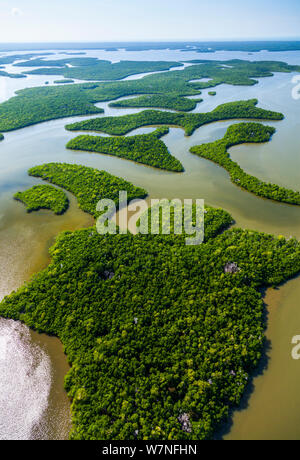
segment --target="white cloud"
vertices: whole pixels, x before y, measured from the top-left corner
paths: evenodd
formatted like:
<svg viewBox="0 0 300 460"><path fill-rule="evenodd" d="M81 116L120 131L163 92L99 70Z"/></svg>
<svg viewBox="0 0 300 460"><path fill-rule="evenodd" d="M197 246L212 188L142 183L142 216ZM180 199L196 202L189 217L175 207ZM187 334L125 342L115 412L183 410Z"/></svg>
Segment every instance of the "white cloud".
<svg viewBox="0 0 300 460"><path fill-rule="evenodd" d="M21 16L23 14L22 10L21 10L18 8L15 7L11 9L11 15L15 17L17 16Z"/></svg>

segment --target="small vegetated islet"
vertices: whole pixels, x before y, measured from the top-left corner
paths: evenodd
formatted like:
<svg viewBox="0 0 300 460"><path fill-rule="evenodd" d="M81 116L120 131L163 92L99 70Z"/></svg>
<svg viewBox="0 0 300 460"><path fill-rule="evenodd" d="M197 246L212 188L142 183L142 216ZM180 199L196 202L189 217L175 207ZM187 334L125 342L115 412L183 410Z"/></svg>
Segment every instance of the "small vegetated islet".
<svg viewBox="0 0 300 460"><path fill-rule="evenodd" d="M74 80L70 79L64 79L60 80L56 80L55 79L54 84L67 84L74 83Z"/></svg>
<svg viewBox="0 0 300 460"><path fill-rule="evenodd" d="M108 198L114 200L117 205L119 198L119 190L127 191L128 196L128 200L139 198L143 198L147 196L147 192L145 190L135 186L129 182L103 171L79 165L75 165L64 163L50 163L39 166L35 166L28 171L29 175L43 179L65 189L75 195L77 199L79 207L84 211L89 213L96 218L100 214L96 211L98 200Z"/></svg>
<svg viewBox="0 0 300 460"><path fill-rule="evenodd" d="M188 112L196 108L197 104L203 101L201 98L197 99L189 99L182 97L172 95L164 94L160 94L158 95L149 95L141 96L136 98L119 101L110 103L109 106L113 107L122 108L131 107L148 108L146 107L155 108L162 108L171 110Z"/></svg>
<svg viewBox="0 0 300 460"><path fill-rule="evenodd" d="M169 132L168 128L163 127L158 129L152 133L127 137L106 137L83 135L77 137L73 139L66 145L68 149L95 152L116 156L157 168L164 169L169 171L180 172L185 171L180 161L170 154L165 144L160 138Z"/></svg>
<svg viewBox="0 0 300 460"><path fill-rule="evenodd" d="M27 212L37 211L41 209L48 209L59 215L63 214L69 207L69 202L68 198L63 190L60 190L50 185L37 185L25 191L21 192L17 192L14 196L15 199L25 204Z"/></svg>
<svg viewBox="0 0 300 460"><path fill-rule="evenodd" d="M218 164L224 168L229 172L232 182L237 185L258 196L277 201L296 205L300 205L300 193L274 184L264 182L253 176L248 174L235 162L229 157L228 149L233 146L245 143L257 143L268 142L276 131L275 128L266 126L256 123L243 123L230 126L224 138L215 142L192 147L190 151L199 156L210 160Z"/></svg>

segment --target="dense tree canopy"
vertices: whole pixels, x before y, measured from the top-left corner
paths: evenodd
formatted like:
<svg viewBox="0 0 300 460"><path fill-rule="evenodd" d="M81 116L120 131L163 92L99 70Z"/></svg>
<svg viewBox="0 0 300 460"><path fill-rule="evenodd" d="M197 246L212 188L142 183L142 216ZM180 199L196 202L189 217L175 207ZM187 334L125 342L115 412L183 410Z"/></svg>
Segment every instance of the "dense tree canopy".
<svg viewBox="0 0 300 460"><path fill-rule="evenodd" d="M81 130L94 131L98 131L113 135L123 135L137 128L149 125L173 125L181 127L185 130L186 135L191 135L198 128L206 124L221 120L238 119L256 119L279 120L284 119L283 114L263 109L257 107L258 101L255 99L246 101L239 101L223 104L219 106L211 112L203 113L193 113L189 114L181 113L163 112L155 110L147 110L134 114L116 117L109 117L95 118L67 125L66 129L74 131Z"/></svg>
<svg viewBox="0 0 300 460"><path fill-rule="evenodd" d="M14 196L15 199L24 203L28 212L37 211L41 209L47 209L52 210L55 214L59 215L64 213L68 209L69 205L69 201L64 191L58 189L52 186L48 185L37 185L23 192L17 192Z"/></svg>
<svg viewBox="0 0 300 460"><path fill-rule="evenodd" d="M7 72L2 70L0 70L0 76L6 77L19 79L20 78L26 78L26 76L22 74L12 73Z"/></svg>
<svg viewBox="0 0 300 460"><path fill-rule="evenodd" d="M4 299L0 306L0 314L5 317L21 320L34 329L58 336L62 341L72 368L65 380L65 385L72 402L73 429L71 439L194 439L210 439L222 420L228 416L229 409L240 403L250 374L257 365L262 353L264 338L264 308L259 290L262 286L278 284L300 271L300 246L296 240L287 240L259 233L239 230L228 231L198 246L186 247L181 237L169 236L98 235L94 228L61 235L51 250L52 262L48 268L35 276L29 284ZM182 423L183 417L188 420L188 431ZM225 269L229 266L236 266L234 273Z"/></svg>
<svg viewBox="0 0 300 460"><path fill-rule="evenodd" d="M237 85L254 85L258 81L254 78L272 76L274 72L291 72L299 70L297 66L290 66L284 63L271 61L261 62L254 62L236 60L232 61L198 61L202 64L191 65L181 70L163 72L146 76L140 79L128 81L109 81L101 83L91 83L68 85L60 85L56 87L29 88L19 91L17 96L0 104L0 131L7 131L27 126L47 120L71 116L101 113L102 109L97 108L94 104L98 102L111 101L125 96L136 95L151 96L150 102L154 108L163 103L163 107L179 110L186 110L196 102L189 102L184 96L199 95L202 88L214 87L222 83ZM145 63L125 61L115 64L103 61L95 65L95 61L84 61L89 58L76 58L83 64L74 67L54 67L48 68L50 74L59 74L59 70L68 72L74 70L85 73L91 68L94 72L97 66L109 66L110 79L114 78L111 74L113 66L122 66L116 72L116 77L120 78L120 69L126 73L139 73L136 66L140 66L140 71L145 71ZM189 135L193 132L192 124L197 127L202 124L201 118L184 119L184 128ZM170 67L178 63L147 63L155 66L164 65ZM62 74L68 78L83 78L85 75L68 75ZM66 65L75 59L63 60ZM46 69L42 68L41 72L45 73ZM90 78L95 80L95 74ZM173 114L183 116L188 114ZM202 114L189 114L199 116ZM52 62L57 64L58 60ZM151 71L150 66L147 71Z"/></svg>
<svg viewBox="0 0 300 460"><path fill-rule="evenodd" d="M82 57L84 58L71 58L51 61L42 59L32 60L15 64L16 66L25 67L42 67L31 71L25 71L26 74L45 75L61 75L67 78L74 78L84 80L119 80L134 74L169 70L173 67L178 67L184 64L176 62L152 61L121 61L113 64L109 61L99 60L96 58Z"/></svg>
<svg viewBox="0 0 300 460"><path fill-rule="evenodd" d="M65 84L74 83L74 80L70 79L63 79L59 80L55 80L54 83L57 84Z"/></svg>
<svg viewBox="0 0 300 460"><path fill-rule="evenodd" d="M286 63L269 61L263 62L253 62L238 60L230 61L198 61L182 70L161 73L150 75L138 80L114 82L107 82L99 84L95 84L94 88L88 91L88 96L98 102L111 100L130 95L150 95L159 94L163 95L167 94L174 97L199 95L202 88L213 88L220 84L239 85L255 85L257 82L256 78L263 77L271 77L274 72L297 72L300 68L299 66L290 66Z"/></svg>
<svg viewBox="0 0 300 460"><path fill-rule="evenodd" d="M103 109L97 107L88 101L82 89L77 85L65 86L54 86L34 88L29 88L24 90L18 91L16 96L0 104L0 130L4 132L21 128L45 121L71 116L103 113Z"/></svg>
<svg viewBox="0 0 300 460"><path fill-rule="evenodd" d="M226 211L207 207L205 211L205 242L197 246L185 246L185 235L99 235L94 227L61 234L50 251L52 263L0 303L0 316L22 321L35 330L57 336L62 342L71 367L65 381L65 387L72 402L72 439L120 439L181 440L210 439L231 409L240 403L250 375L258 364L263 350L265 322L262 287L276 286L300 272L300 244L295 240L239 229L227 230L233 219ZM4 132L47 120L69 116L103 113L94 103L131 95L143 95L130 101L138 108L143 104L183 111L190 111L194 102L183 97L200 94L200 90L221 84L254 85L257 78L270 76L275 72L292 72L300 69L280 62L216 61L199 60L183 70L147 76L139 80L27 89L0 105L0 130ZM66 126L70 130L102 131L114 135L123 135L143 125L175 125L183 128L188 136L206 123L232 119L258 119L283 120L282 114L258 108L256 100L225 103L209 113L177 113L148 110L133 115L97 118ZM29 174L59 186L75 195L82 210L98 218L97 203L102 198L113 199L118 206L119 191L127 190L128 200L146 197L146 191L122 179L96 169L63 163L51 163L31 168ZM234 183L260 196L300 205L300 194L259 180L247 174L229 157L228 148L245 142L267 142L275 132L274 128L252 123L243 123L229 128L224 138L213 143L192 148L193 153L216 162L228 170ZM170 155L160 138L169 128L161 128L149 135L115 138L80 136L70 141L67 147L110 154L175 171L183 170L181 163ZM118 79L134 73L167 70L179 63L120 62L115 64L91 58L71 58L58 61L32 60L22 65L43 67L29 73L88 79ZM41 185L15 195L30 210L45 208L63 212L68 202L64 192L48 185ZM114 104L124 107L128 100Z"/></svg>
<svg viewBox="0 0 300 460"><path fill-rule="evenodd" d="M14 73L6 72L5 70L1 70L3 67L3 65L11 64L17 61L30 59L37 55L34 54L23 54L19 55L15 55L1 56L0 59L0 76L19 79L20 78L26 78L26 75L25 75L21 73ZM40 56L45 56L53 54L54 53L40 53Z"/></svg>
<svg viewBox="0 0 300 460"><path fill-rule="evenodd" d="M112 107L124 108L128 107L155 108L161 108L179 111L187 112L195 109L198 103L203 101L203 99L189 99L182 97L172 95L164 94L157 95L149 95L141 96L136 98L123 100L116 102L108 104Z"/></svg>
<svg viewBox="0 0 300 460"><path fill-rule="evenodd" d="M127 137L106 137L83 135L77 137L73 139L67 144L67 148L74 150L79 150L84 151L95 152L117 156L123 158L154 167L176 172L182 172L184 169L180 161L170 154L165 144L160 138L169 132L169 128L160 128L152 133Z"/></svg>
<svg viewBox="0 0 300 460"><path fill-rule="evenodd" d="M0 65L4 65L11 64L17 61L31 59L37 56L37 54L29 53L25 53L27 54L21 54L2 56L0 58ZM55 53L47 52L39 52L38 56L47 56L52 55Z"/></svg>
<svg viewBox="0 0 300 460"><path fill-rule="evenodd" d="M199 156L210 160L225 168L230 174L232 182L241 187L259 196L281 202L292 204L300 205L300 193L274 184L264 182L248 174L235 162L229 157L228 148L233 146L245 143L259 143L269 141L275 132L275 128L270 127L255 123L243 123L230 126L226 134L223 139L211 143L193 147L189 150L193 153Z"/></svg>
<svg viewBox="0 0 300 460"><path fill-rule="evenodd" d="M70 65L76 67L88 67L92 65L96 65L98 61L99 62L107 63L110 61L100 61L96 58L89 57L77 58L78 57L71 58L47 60L37 57L39 58L29 60L27 61L25 60L21 62L16 62L13 66L22 67L45 67L64 68Z"/></svg>
<svg viewBox="0 0 300 460"><path fill-rule="evenodd" d="M85 80L118 80L134 74L168 70L174 67L182 66L183 64L179 62L149 61L122 61L115 63L88 57L79 57L56 60L34 59L27 61L14 64L19 67L41 67L30 71L25 71L26 74L61 75L67 78L75 78ZM300 66L292 66L283 62L271 61L260 61L254 62L236 59L228 61L199 60L189 61L195 65L187 67L183 70L164 74L152 76L152 81L169 81L180 78L184 83L194 79L211 78L213 82L203 82L203 87L215 86L222 83L251 85L257 83L253 78L273 76L273 72L288 72L299 71Z"/></svg>
<svg viewBox="0 0 300 460"><path fill-rule="evenodd" d="M96 210L97 204L100 199L109 199L114 200L117 206L119 199L119 190L123 191L127 191L128 196L128 200L139 198L144 198L147 194L147 192L120 178L113 176L107 172L79 165L75 165L63 163L50 163L34 167L29 170L29 176L39 177L65 189L69 191L75 195L78 201L79 207L84 211L89 213L96 218L98 214Z"/></svg>

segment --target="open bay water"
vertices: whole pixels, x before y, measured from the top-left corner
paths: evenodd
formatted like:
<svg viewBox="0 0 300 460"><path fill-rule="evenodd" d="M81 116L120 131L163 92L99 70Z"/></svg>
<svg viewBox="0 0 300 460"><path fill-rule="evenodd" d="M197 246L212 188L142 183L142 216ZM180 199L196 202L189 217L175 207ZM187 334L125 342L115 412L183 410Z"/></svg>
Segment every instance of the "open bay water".
<svg viewBox="0 0 300 460"><path fill-rule="evenodd" d="M190 137L185 137L182 129L172 127L169 134L163 138L172 154L183 163L186 172L178 174L158 170L111 156L70 151L65 148L66 142L79 134L68 132L64 129L65 124L91 117L76 117L51 121L5 134L5 140L0 143L0 299L21 286L33 274L46 267L49 262L48 250L59 232L92 225L92 218L77 208L76 200L69 194L72 206L64 216L57 216L47 211L27 214L23 205L13 200L13 193L43 182L27 175L27 170L34 165L55 161L81 164L105 170L112 174L122 177L147 190L150 198L204 198L207 204L225 209L231 213L237 226L300 239L300 207L286 205L264 200L240 189L230 182L228 173L215 164L190 154L189 148L195 145L220 139L234 121L219 122L201 127ZM60 343L57 339L34 333L22 324L0 319L0 439L67 439L70 428L70 411L69 402L63 388L63 378L69 368ZM300 399L297 385L300 375L300 364L291 359L291 338L300 333L300 279L295 279L276 291L268 290L266 299L268 318L267 336L270 343L265 367L253 382L254 390L246 397L242 408L234 413L233 421L224 437L231 439L253 439L300 438ZM283 112L286 118L281 122L263 122L278 129L270 143L259 145L243 145L230 149L231 156L248 172L260 178L283 186L300 190L299 166L300 124L300 102L292 98L292 74L278 74L273 77L260 79L257 85L250 87L217 86L217 97L208 96L209 89L202 91L203 102L197 105L195 112L206 112L225 102L258 98L260 107ZM293 64L300 64L300 52L273 53L263 52L255 54L223 52L202 54L167 50L138 52L88 50L86 55L116 61L121 59L138 60L244 59L253 60L280 60ZM14 95L15 90L30 86L43 86L46 80L52 85L57 76L38 76L17 80L0 77L0 102ZM120 109L108 107L108 103L99 103L106 115L122 115L139 112L143 109ZM22 68L8 65L6 71L19 73ZM154 128L141 128L127 135L148 132Z"/></svg>
<svg viewBox="0 0 300 460"><path fill-rule="evenodd" d="M32 342L28 328L14 321L5 321L1 318L0 323L0 404L1 410L0 425L1 439L30 439L32 428L39 422L42 415L47 408L51 381L51 371L50 360L46 353Z"/></svg>

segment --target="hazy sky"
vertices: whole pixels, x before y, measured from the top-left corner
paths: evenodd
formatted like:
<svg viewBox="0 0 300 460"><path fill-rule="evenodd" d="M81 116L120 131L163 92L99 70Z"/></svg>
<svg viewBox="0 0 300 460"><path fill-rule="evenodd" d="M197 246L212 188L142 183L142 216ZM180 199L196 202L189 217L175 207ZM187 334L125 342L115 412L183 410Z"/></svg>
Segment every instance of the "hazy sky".
<svg viewBox="0 0 300 460"><path fill-rule="evenodd" d="M135 0L4 0L0 0L0 42L61 41L119 41L160 40L240 39L279 38L300 37L300 0Z"/></svg>

